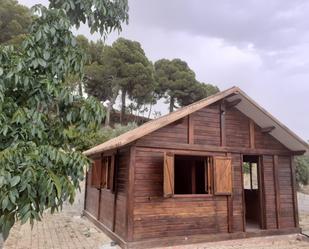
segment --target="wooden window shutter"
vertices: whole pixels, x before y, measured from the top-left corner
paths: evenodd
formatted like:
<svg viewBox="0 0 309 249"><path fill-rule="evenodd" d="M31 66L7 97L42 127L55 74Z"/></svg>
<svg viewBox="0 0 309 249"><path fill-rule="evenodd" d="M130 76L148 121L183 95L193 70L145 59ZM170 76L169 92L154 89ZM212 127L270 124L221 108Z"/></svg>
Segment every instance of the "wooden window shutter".
<svg viewBox="0 0 309 249"><path fill-rule="evenodd" d="M231 195L232 193L232 163L231 158L227 157L215 157L214 160L214 194L217 195Z"/></svg>
<svg viewBox="0 0 309 249"><path fill-rule="evenodd" d="M101 169L102 171L101 163L101 159L95 159L92 166L91 171L91 186L93 187L100 188L101 184Z"/></svg>
<svg viewBox="0 0 309 249"><path fill-rule="evenodd" d="M164 153L164 193L164 197L169 197L173 196L174 192L174 155L171 153Z"/></svg>

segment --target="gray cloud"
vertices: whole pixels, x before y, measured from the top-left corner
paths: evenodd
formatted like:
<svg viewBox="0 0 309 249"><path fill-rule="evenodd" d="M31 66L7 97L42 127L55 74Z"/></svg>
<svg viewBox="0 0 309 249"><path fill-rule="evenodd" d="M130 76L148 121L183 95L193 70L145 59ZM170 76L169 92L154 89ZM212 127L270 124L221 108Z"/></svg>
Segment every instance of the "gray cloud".
<svg viewBox="0 0 309 249"><path fill-rule="evenodd" d="M130 22L128 26L124 26L121 36L140 41L148 57L153 61L162 58L181 58L187 61L191 68L196 72L197 78L201 81L218 85L222 90L237 84L259 103L285 124L305 139L309 139L309 100L309 66L309 0L270 0L266 1L254 0L240 0L236 1L228 0L213 1L197 0L130 0ZM82 26L78 32L94 40L99 39L98 35L90 35L87 27ZM24 4L30 6L38 2L46 3L48 0L19 0ZM115 33L109 36L107 43L113 42L119 35ZM160 104L156 108L166 113L166 106Z"/></svg>
<svg viewBox="0 0 309 249"><path fill-rule="evenodd" d="M295 42L304 40L308 34L307 28L309 23L307 16L309 8L309 2L300 0L288 1L290 0L273 0L267 1L247 0L233 1L229 0L211 1L196 0L186 1L172 0L166 1L150 0L146 1L140 0L130 0L132 13L134 10L133 22L138 22L142 25L156 27L167 30L175 30L187 32L188 34L199 35L218 38L223 38L229 42L242 44L251 43L260 48L271 49L293 45ZM299 29L305 32L303 34L299 33Z"/></svg>

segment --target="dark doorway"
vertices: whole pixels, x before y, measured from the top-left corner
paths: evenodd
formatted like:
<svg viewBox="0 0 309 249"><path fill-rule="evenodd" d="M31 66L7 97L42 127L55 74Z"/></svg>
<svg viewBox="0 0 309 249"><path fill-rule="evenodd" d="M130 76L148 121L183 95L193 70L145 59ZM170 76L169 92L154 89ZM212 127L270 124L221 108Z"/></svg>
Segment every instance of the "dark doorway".
<svg viewBox="0 0 309 249"><path fill-rule="evenodd" d="M245 155L243 158L243 182L244 190L245 208L246 230L262 229L261 216L261 206L260 193L259 170L259 156Z"/></svg>

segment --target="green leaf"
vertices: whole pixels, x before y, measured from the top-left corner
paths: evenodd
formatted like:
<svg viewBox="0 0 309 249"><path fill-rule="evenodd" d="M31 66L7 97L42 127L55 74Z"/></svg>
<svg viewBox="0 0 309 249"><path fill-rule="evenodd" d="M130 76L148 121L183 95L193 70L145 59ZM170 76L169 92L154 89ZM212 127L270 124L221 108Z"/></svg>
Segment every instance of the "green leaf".
<svg viewBox="0 0 309 249"><path fill-rule="evenodd" d="M46 67L47 65L46 61L44 59L40 58L37 59L37 60L40 66L41 64L42 67Z"/></svg>
<svg viewBox="0 0 309 249"><path fill-rule="evenodd" d="M48 169L48 172L51 177L53 180L55 186L57 190L57 195L59 199L61 196L61 185L60 180L52 171Z"/></svg>
<svg viewBox="0 0 309 249"><path fill-rule="evenodd" d="M43 56L44 59L47 60L50 58L50 53L48 51L44 51Z"/></svg>
<svg viewBox="0 0 309 249"><path fill-rule="evenodd" d="M4 226L3 224L1 231L2 229L2 235L4 240L6 240L9 234L9 232L12 226L14 225L15 219L13 215L7 215L5 218L4 222Z"/></svg>
<svg viewBox="0 0 309 249"><path fill-rule="evenodd" d="M0 189L6 182L6 180L4 176L0 176Z"/></svg>
<svg viewBox="0 0 309 249"><path fill-rule="evenodd" d="M3 68L0 67L0 76L3 75Z"/></svg>
<svg viewBox="0 0 309 249"><path fill-rule="evenodd" d="M2 202L2 209L5 210L9 204L9 199L7 195L6 198L5 196Z"/></svg>
<svg viewBox="0 0 309 249"><path fill-rule="evenodd" d="M10 201L14 204L16 204L15 201L16 201L16 197L13 191L10 191L9 193L9 197Z"/></svg>
<svg viewBox="0 0 309 249"><path fill-rule="evenodd" d="M42 35L41 31L38 31L36 34L36 41L39 41L41 39Z"/></svg>
<svg viewBox="0 0 309 249"><path fill-rule="evenodd" d="M17 185L20 181L20 176L14 176L14 177L10 179L10 183L11 187L13 187Z"/></svg>

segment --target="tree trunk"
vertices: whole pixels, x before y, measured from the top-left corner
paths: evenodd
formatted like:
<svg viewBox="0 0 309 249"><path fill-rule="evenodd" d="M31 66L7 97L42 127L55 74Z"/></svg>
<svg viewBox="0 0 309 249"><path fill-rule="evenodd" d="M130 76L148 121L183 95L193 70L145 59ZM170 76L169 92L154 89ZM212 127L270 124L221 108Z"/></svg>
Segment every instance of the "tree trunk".
<svg viewBox="0 0 309 249"><path fill-rule="evenodd" d="M148 115L148 119L150 119L150 118L152 111L153 104L151 102L149 109Z"/></svg>
<svg viewBox="0 0 309 249"><path fill-rule="evenodd" d="M175 101L174 97L170 97L170 102L169 111L170 113L173 112L174 108Z"/></svg>
<svg viewBox="0 0 309 249"><path fill-rule="evenodd" d="M113 94L112 97L109 102L107 106L107 110L105 122L105 126L110 126L110 119L111 111L113 110L113 106L115 103L119 92L119 88L117 87L113 90Z"/></svg>
<svg viewBox="0 0 309 249"><path fill-rule="evenodd" d="M126 103L126 92L127 91L123 90L121 92L121 107L120 122L122 124L124 124L125 115Z"/></svg>
<svg viewBox="0 0 309 249"><path fill-rule="evenodd" d="M78 89L80 97L83 97L83 95L82 82L80 81L78 81Z"/></svg>
<svg viewBox="0 0 309 249"><path fill-rule="evenodd" d="M105 122L105 126L109 126L110 124L110 117L113 104L110 102L109 102L107 106L106 115Z"/></svg>

